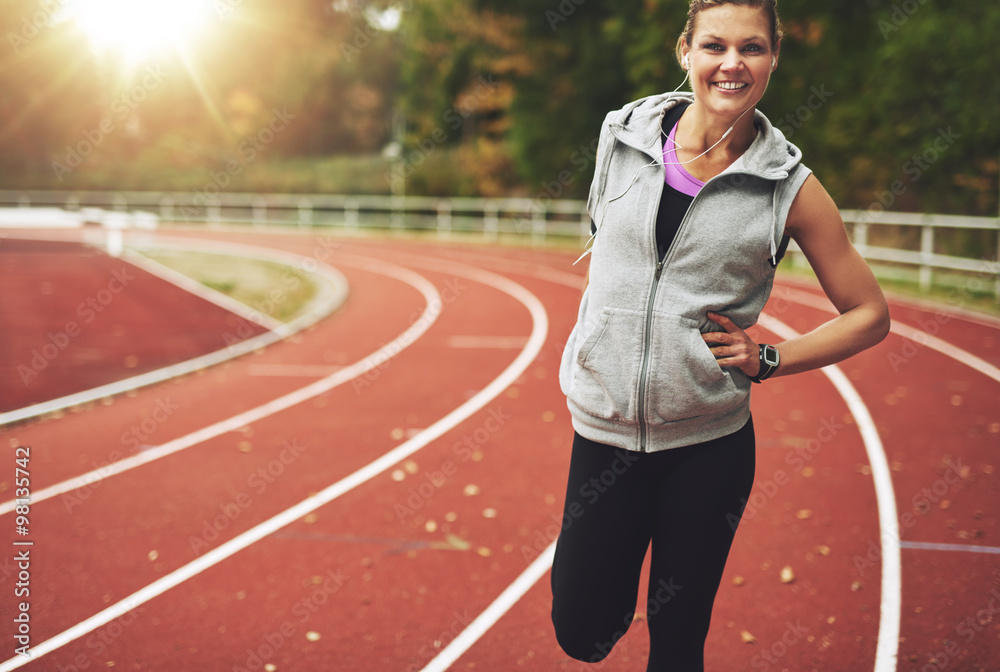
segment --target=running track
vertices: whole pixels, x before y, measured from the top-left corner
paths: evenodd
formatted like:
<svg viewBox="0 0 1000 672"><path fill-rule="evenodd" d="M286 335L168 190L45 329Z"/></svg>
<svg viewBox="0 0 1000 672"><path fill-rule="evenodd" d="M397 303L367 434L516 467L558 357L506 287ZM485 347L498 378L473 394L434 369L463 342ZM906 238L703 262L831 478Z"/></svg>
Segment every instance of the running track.
<svg viewBox="0 0 1000 672"><path fill-rule="evenodd" d="M222 365L56 417L4 427L4 445L31 447L31 641L33 661L13 656L16 568L10 543L0 566L5 670L135 669L348 671L645 669L645 598L628 635L602 667L585 666L562 655L551 633L546 553L558 529L572 429L556 380L561 347L575 319L583 268L571 266L574 253L393 241L282 234L177 232L170 237L209 237L290 251L324 260L348 277L351 296L336 314L294 338ZM757 481L720 589L707 652L708 670L997 670L1000 665L1000 532L997 528L997 458L1000 447L1000 323L943 308L893 302L894 331L883 344L829 371L777 379L755 389L753 408L758 437ZM814 287L786 282L777 287L756 335L769 341L812 328L829 317L829 306ZM149 417L156 420L140 450L156 459L112 475L109 462L127 462L137 451L122 435ZM13 450L4 473L2 526L13 543ZM67 491L42 500L37 493L62 484ZM780 580L789 566L795 581Z"/></svg>

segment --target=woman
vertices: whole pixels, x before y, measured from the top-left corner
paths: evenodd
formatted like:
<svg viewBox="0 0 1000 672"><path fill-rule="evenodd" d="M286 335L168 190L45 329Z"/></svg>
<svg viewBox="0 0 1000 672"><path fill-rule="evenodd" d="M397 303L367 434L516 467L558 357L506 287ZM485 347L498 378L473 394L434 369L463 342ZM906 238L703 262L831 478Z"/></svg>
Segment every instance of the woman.
<svg viewBox="0 0 1000 672"><path fill-rule="evenodd" d="M651 642L648 670L700 671L713 603L731 543L754 477L755 445L748 398L752 383L821 367L844 359L882 341L890 322L884 298L869 268L849 242L836 205L801 160L801 154L756 108L778 63L781 31L774 0L691 0L686 28L677 43L677 58L690 77L693 92L644 98L608 115L602 128L597 167L587 204L595 227L588 285L560 367L560 384L567 397L575 431L564 520L552 570L553 620L559 645L572 657L589 662L601 662L631 623L646 546L653 545L647 612ZM777 263L790 236L802 249L840 315L810 333L775 345L754 343L744 330L755 323L768 297Z"/></svg>

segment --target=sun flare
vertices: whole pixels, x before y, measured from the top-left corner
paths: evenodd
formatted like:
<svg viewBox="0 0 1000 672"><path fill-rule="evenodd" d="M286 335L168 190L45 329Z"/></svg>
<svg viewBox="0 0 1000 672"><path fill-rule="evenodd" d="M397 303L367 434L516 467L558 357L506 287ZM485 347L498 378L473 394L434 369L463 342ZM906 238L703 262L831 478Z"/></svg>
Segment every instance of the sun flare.
<svg viewBox="0 0 1000 672"><path fill-rule="evenodd" d="M66 18L71 19L89 39L96 51L103 52L116 52L132 63L138 62L169 49L180 50L207 24L212 15L210 0L71 0L64 5Z"/></svg>

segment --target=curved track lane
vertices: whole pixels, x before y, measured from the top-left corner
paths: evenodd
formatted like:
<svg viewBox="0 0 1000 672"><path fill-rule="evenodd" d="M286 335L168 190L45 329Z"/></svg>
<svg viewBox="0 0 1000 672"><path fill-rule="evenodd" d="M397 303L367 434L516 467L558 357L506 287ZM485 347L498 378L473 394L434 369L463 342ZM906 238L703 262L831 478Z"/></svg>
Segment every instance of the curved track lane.
<svg viewBox="0 0 1000 672"><path fill-rule="evenodd" d="M3 430L5 441L32 446L33 488L40 489L98 469L107 477L32 506L34 553L32 584L33 646L55 636L53 651L24 666L28 671L113 666L127 669L280 670L585 669L558 651L548 621L548 574L535 572L485 629L469 626L543 554L558 533L572 431L556 379L561 348L575 318L583 272L566 253L391 241L371 241L246 233L225 238L312 255L344 272L353 292L338 314L292 339L218 367L115 399L114 404ZM956 669L988 669L999 631L994 617L982 622L1000 578L992 548L999 547L993 465L1000 438L996 380L904 330L841 366L871 414L887 456L901 538L884 540L866 444L847 403L821 371L771 381L756 391L753 407L758 434L757 480L719 594L708 650L708 669L876 669L876 638L883 623L883 548L901 547L902 586L898 669L919 668L944 654ZM995 366L998 325L935 308L894 304L896 323L922 331ZM119 474L105 465L171 442L321 381L362 362L359 376ZM795 331L808 331L830 316L812 287L780 283L766 312ZM640 600L637 620L604 668L644 670L646 605ZM130 427L164 406L173 410L139 446L127 441ZM415 328L423 332L374 359L369 355ZM772 341L774 324L764 321L756 333ZM457 638L452 665L439 655ZM796 576L789 584L779 578L785 566ZM103 619L79 626L119 602Z"/></svg>

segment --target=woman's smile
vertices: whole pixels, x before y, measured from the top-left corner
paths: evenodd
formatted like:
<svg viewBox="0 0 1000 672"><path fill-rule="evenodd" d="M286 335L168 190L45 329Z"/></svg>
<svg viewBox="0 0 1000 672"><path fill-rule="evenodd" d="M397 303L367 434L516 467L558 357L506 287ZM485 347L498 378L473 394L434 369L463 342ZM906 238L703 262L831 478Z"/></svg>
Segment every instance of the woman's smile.
<svg viewBox="0 0 1000 672"><path fill-rule="evenodd" d="M747 82L727 81L718 81L712 83L713 88L728 94L743 92L749 85Z"/></svg>

